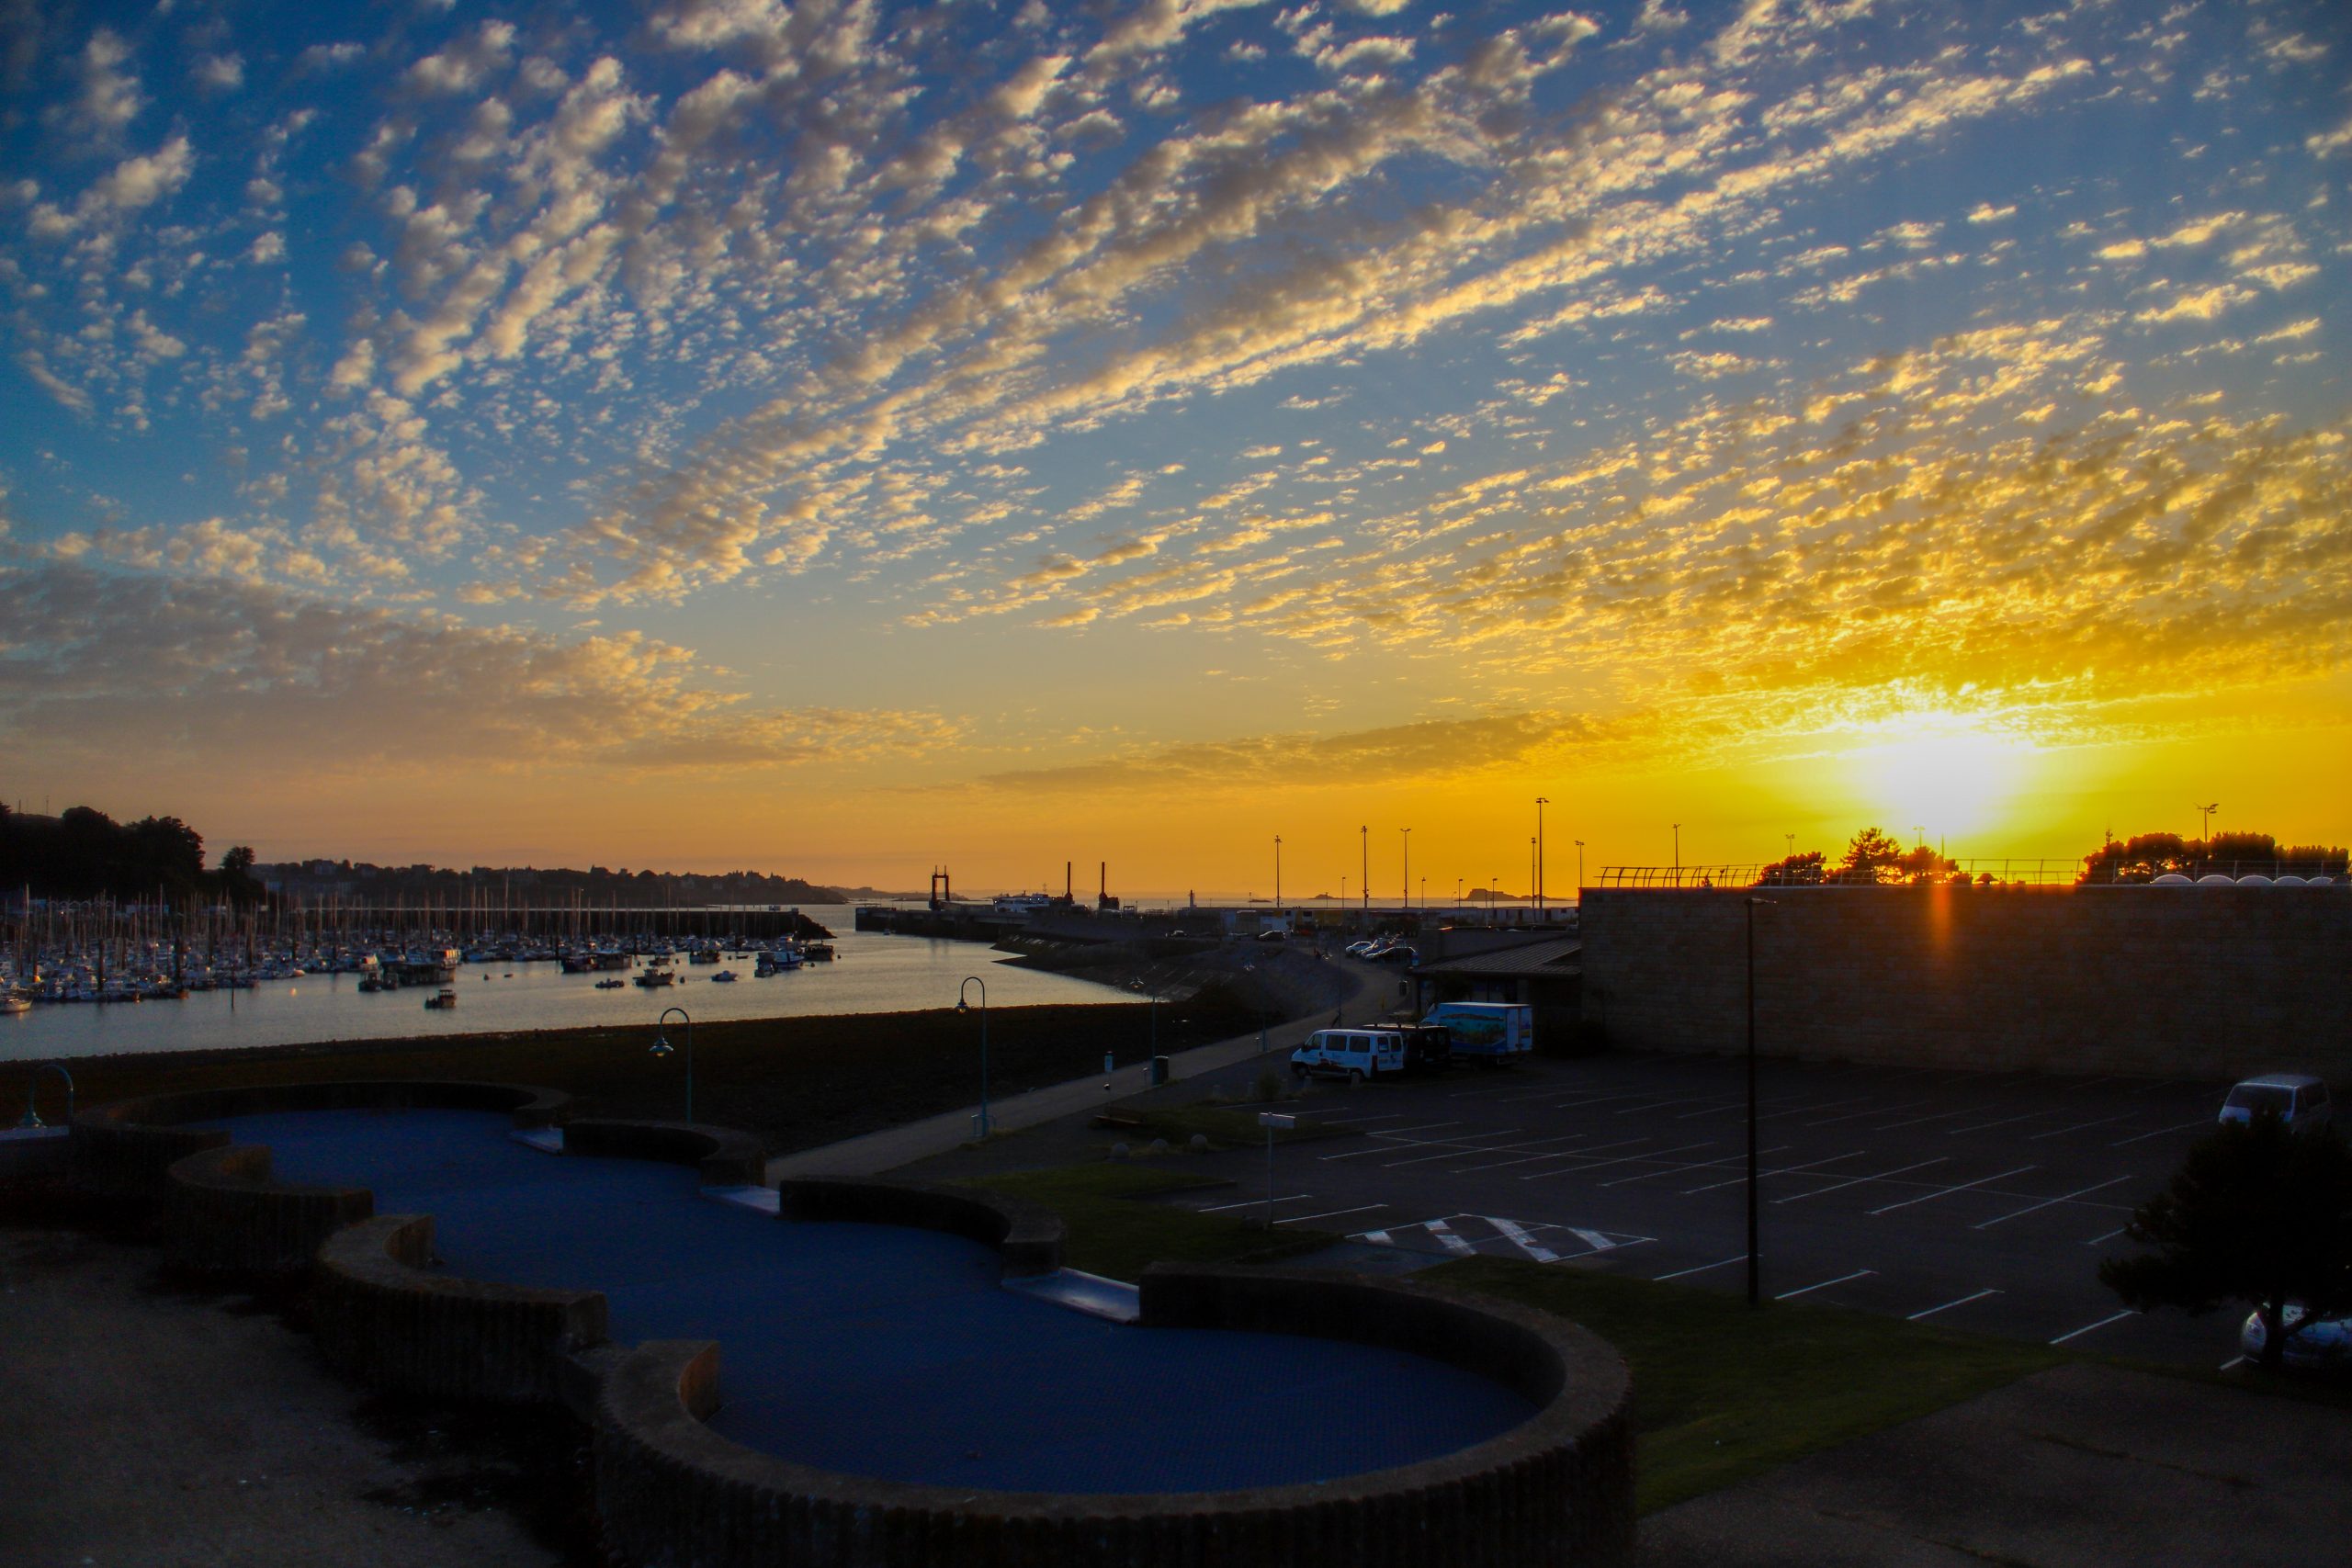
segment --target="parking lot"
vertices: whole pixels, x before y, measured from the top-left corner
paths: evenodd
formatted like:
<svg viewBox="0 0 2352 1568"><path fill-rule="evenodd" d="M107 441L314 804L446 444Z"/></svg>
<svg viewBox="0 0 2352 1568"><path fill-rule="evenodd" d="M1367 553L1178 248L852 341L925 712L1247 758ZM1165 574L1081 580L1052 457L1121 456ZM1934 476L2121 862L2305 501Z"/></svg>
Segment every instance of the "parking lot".
<svg viewBox="0 0 2352 1568"><path fill-rule="evenodd" d="M1819 1301L1956 1327L2184 1364L2219 1367L2235 1358L2238 1313L2132 1314L2095 1278L2099 1257L2131 1247L2120 1235L2133 1207L2161 1189L2197 1134L2211 1127L2226 1084L1769 1061L1758 1077L1762 1290L1770 1298ZM1745 1287L1745 1066L1738 1058L1616 1055L1363 1085L1315 1082L1293 1109L1306 1122L1353 1134L1282 1147L1275 1159L1274 1222L1340 1232L1409 1264L1478 1252L1739 1291ZM1263 1154L1235 1151L1211 1156L1238 1185L1184 1200L1193 1208L1245 1211L1264 1203Z"/></svg>

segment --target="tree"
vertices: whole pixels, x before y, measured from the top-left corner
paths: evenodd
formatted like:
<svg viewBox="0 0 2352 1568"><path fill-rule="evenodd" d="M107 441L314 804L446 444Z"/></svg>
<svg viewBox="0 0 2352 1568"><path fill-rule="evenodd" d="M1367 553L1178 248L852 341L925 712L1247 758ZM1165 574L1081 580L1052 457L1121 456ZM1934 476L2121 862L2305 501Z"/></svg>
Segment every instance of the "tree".
<svg viewBox="0 0 2352 1568"><path fill-rule="evenodd" d="M1819 850L1792 854L1763 867L1757 877L1757 885L1820 885L1824 880L1824 856Z"/></svg>
<svg viewBox="0 0 2352 1568"><path fill-rule="evenodd" d="M2139 1208L2125 1231L2130 1239L2156 1252L2101 1261L2098 1278L2136 1311L2175 1305L2199 1316L2232 1301L2251 1304L2266 1330L2261 1365L2276 1370L2290 1337L2317 1322L2352 1314L2352 1154L2332 1127L2314 1135L2294 1132L2273 1114L2257 1114L2250 1122L2225 1124L2193 1146L2165 1190ZM2284 1315L2290 1300L2301 1303L2304 1315L2290 1325Z"/></svg>
<svg viewBox="0 0 2352 1568"><path fill-rule="evenodd" d="M1853 837L1838 869L1827 880L1844 883L1874 883L1896 877L1906 854L1899 841L1875 826L1866 828Z"/></svg>
<svg viewBox="0 0 2352 1568"><path fill-rule="evenodd" d="M222 895L233 905L258 902L266 891L253 874L256 853L248 846L237 845L226 850L220 857L218 878Z"/></svg>

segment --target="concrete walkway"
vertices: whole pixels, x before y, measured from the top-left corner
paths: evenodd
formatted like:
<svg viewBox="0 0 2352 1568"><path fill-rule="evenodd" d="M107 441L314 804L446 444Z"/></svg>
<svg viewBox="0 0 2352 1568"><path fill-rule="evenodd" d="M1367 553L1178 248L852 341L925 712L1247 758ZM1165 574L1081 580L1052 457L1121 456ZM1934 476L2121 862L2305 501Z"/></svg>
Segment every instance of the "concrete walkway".
<svg viewBox="0 0 2352 1568"><path fill-rule="evenodd" d="M765 1169L768 1183L800 1176L873 1176L953 1150L972 1138L975 1106L771 1160ZM1150 1089L1148 1062L1136 1062L1118 1068L1107 1080L1101 1074L991 1101L990 1122L997 1133L1014 1132L1111 1103ZM1260 1055L1261 1034L1254 1032L1170 1055L1171 1081L1195 1077ZM1367 992L1385 1003L1381 986L1394 991L1394 972L1348 960L1332 961L1359 983L1343 1009L1348 1018L1360 1021L1367 1016ZM1315 1030L1329 1025L1329 1014L1318 1013L1269 1029L1264 1035L1264 1054L1282 1071L1287 1054Z"/></svg>
<svg viewBox="0 0 2352 1568"><path fill-rule="evenodd" d="M2138 1568L2152 1563L2172 1568L2338 1568L2352 1559L2352 1420L2344 1410L2255 1392L2081 1363L2056 1368L1936 1414L1797 1461L1768 1474L1668 1509L1641 1521L1638 1568L1840 1568L1863 1564L1926 1568Z"/></svg>

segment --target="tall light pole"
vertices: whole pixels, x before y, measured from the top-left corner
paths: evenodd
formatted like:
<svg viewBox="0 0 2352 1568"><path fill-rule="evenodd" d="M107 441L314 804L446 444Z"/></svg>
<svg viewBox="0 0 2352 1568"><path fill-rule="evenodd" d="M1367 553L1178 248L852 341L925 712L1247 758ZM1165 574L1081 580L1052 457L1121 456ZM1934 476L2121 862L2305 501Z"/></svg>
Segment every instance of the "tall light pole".
<svg viewBox="0 0 2352 1568"><path fill-rule="evenodd" d="M1531 883L1532 896L1535 897L1537 908L1540 911L1541 905L1540 895L1532 892L1536 885L1538 877L1537 866L1540 856L1537 836L1531 835L1530 842L1531 850Z"/></svg>
<svg viewBox="0 0 2352 1568"><path fill-rule="evenodd" d="M1751 896L1746 901L1747 925L1747 1133L1746 1189L1747 1240L1747 1298L1750 1309L1760 1305L1760 1258L1758 1234L1758 1072L1756 1052L1754 925L1756 907L1770 901Z"/></svg>
<svg viewBox="0 0 2352 1568"><path fill-rule="evenodd" d="M958 1014L967 1014L971 1010L967 1000L970 987L977 985L980 988L979 1023L980 1060L979 1107L977 1128L979 1138L986 1139L991 1129L989 1098L989 1063L986 989L984 978L974 976L966 977L959 987L959 999L956 1010Z"/></svg>
<svg viewBox="0 0 2352 1568"><path fill-rule="evenodd" d="M1363 910L1369 912L1368 825L1360 826L1360 846L1362 853L1361 879L1360 884Z"/></svg>
<svg viewBox="0 0 2352 1568"><path fill-rule="evenodd" d="M1547 797L1539 796L1535 798L1536 813L1536 870L1534 892L1539 919L1544 907L1544 895L1543 873L1543 808L1549 803Z"/></svg>
<svg viewBox="0 0 2352 1568"><path fill-rule="evenodd" d="M1793 859L1794 855L1793 845L1795 835L1792 832L1784 833L1784 839L1787 848L1787 858Z"/></svg>
<svg viewBox="0 0 2352 1568"><path fill-rule="evenodd" d="M1674 885L1679 887L1679 822L1672 824L1674 848L1673 856L1674 876Z"/></svg>
<svg viewBox="0 0 2352 1568"><path fill-rule="evenodd" d="M1581 897L1581 890L1584 884L1583 852L1586 846L1584 840L1574 840L1577 852L1577 902L1580 910Z"/></svg>
<svg viewBox="0 0 2352 1568"><path fill-rule="evenodd" d="M1463 897L1464 879L1457 875L1456 918L1461 919L1464 914Z"/></svg>
<svg viewBox="0 0 2352 1568"><path fill-rule="evenodd" d="M2219 809L2218 803L2212 803L2193 807L2202 813L2202 830L2203 841L2210 845L2211 840L2211 818Z"/></svg>
<svg viewBox="0 0 2352 1568"><path fill-rule="evenodd" d="M673 1012L684 1021L686 1066L685 1081L685 1120L690 1122L694 1120L693 1099L693 1061L691 1016L681 1007L673 1006L664 1010L657 1021L657 1040L650 1049L650 1054L658 1058L667 1057L674 1049L666 1039L666 1020Z"/></svg>
<svg viewBox="0 0 2352 1568"><path fill-rule="evenodd" d="M1274 901L1275 910L1279 915L1282 906L1280 882L1282 837L1276 834L1273 839L1274 870Z"/></svg>
<svg viewBox="0 0 2352 1568"><path fill-rule="evenodd" d="M1400 829L1403 844L1403 864L1400 891L1400 901L1409 911L1410 898L1409 848L1409 834L1413 829L1408 827Z"/></svg>

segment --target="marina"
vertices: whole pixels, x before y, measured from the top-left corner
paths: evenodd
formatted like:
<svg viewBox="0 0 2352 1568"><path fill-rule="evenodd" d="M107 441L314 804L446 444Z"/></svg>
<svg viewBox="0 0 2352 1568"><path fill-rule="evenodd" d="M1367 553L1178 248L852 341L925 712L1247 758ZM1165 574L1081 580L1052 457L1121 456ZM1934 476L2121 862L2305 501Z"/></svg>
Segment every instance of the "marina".
<svg viewBox="0 0 2352 1568"><path fill-rule="evenodd" d="M1004 963L1004 956L967 942L855 931L848 907L812 906L801 914L839 936L786 947L766 942L713 949L716 967L689 962L683 947L658 959L598 948L595 962L510 958L461 948L445 966L438 953L419 957L430 976L414 986L387 984L387 976L358 967L315 973L288 957L235 972L238 981L148 1001L80 1005L28 1001L0 1015L0 1060L73 1058L117 1053L212 1049L574 1028L634 1021L656 994L709 1021L904 1011L953 1006L961 977L983 972L1001 1005L1103 1002L1114 998L1102 985ZM647 975L659 972L670 979L645 988Z"/></svg>

